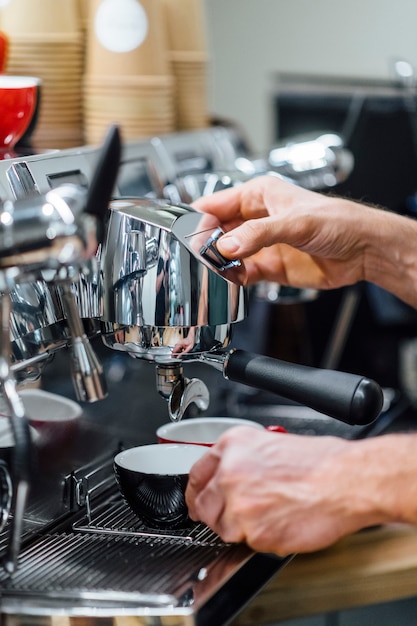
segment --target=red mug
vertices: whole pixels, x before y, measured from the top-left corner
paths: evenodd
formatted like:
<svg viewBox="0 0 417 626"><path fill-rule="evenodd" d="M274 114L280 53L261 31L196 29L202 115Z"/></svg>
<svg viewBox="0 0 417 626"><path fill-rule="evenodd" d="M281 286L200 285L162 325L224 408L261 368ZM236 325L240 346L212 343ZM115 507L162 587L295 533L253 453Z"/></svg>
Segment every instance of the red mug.
<svg viewBox="0 0 417 626"><path fill-rule="evenodd" d="M224 432L233 427L239 426L249 426L261 430L267 430L273 432L285 433L286 431L282 426L274 425L265 427L257 422L251 420L228 417L200 417L187 419L177 422L170 422L159 427L156 432L158 443L176 443L201 445L211 447L219 438Z"/></svg>
<svg viewBox="0 0 417 626"><path fill-rule="evenodd" d="M17 142L23 137L29 126L35 113L40 84L40 79L29 76L13 76L4 74L0 74L0 152L12 151Z"/></svg>
<svg viewBox="0 0 417 626"><path fill-rule="evenodd" d="M0 73L5 72L7 64L8 58L9 43L9 39L5 32L0 31Z"/></svg>

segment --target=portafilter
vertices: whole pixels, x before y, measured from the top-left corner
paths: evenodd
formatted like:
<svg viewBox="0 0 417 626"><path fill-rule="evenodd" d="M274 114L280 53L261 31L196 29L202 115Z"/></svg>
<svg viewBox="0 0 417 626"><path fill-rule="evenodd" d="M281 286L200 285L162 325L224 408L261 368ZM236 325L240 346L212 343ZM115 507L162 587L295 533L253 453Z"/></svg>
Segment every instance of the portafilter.
<svg viewBox="0 0 417 626"><path fill-rule="evenodd" d="M110 205L109 221L101 259L101 274L103 278L103 339L106 346L155 363L157 372L157 390L168 402L169 416L174 421L181 419L188 405L194 401L201 410L208 408L209 392L201 380L183 378L183 362L196 361L207 363L222 372L225 378L273 392L350 424L365 424L373 422L381 411L383 400L382 390L376 382L360 375L303 366L230 348L232 325L242 320L247 313L245 289L236 283L240 260L226 260L218 251L216 243L222 232L215 216L200 213L186 205L174 205L162 200L125 198L114 200Z"/></svg>

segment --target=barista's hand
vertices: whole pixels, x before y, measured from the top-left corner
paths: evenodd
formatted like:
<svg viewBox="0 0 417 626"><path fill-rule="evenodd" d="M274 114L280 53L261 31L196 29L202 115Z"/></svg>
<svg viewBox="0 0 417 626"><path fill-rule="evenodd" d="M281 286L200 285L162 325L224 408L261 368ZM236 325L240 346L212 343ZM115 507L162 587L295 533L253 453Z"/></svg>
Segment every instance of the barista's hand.
<svg viewBox="0 0 417 626"><path fill-rule="evenodd" d="M320 194L306 190L272 176L258 177L245 184L200 199L192 205L200 211L214 214L218 217L225 231L233 231L221 237L218 243L218 250L228 258L240 258L245 260L247 283L253 283L262 280L272 280L295 287L329 288L352 283L363 278L363 259L364 245L354 235L346 236L353 224L357 224L364 208L340 199L335 210L335 200ZM353 207L357 217L352 221L349 214ZM336 224L335 212L339 220Z"/></svg>
<svg viewBox="0 0 417 626"><path fill-rule="evenodd" d="M378 284L412 304L417 306L417 245L417 225L415 221L396 214L355 202L306 190L274 176L263 176L236 187L212 194L196 201L193 206L198 210L216 215L226 233L218 241L218 249L227 258L244 258L244 270L233 270L236 280L246 284L252 284L262 280L269 280L294 287L324 289L330 289L352 284L364 280ZM412 276L409 270L413 263Z"/></svg>
<svg viewBox="0 0 417 626"><path fill-rule="evenodd" d="M281 555L318 550L361 528L390 521L406 521L415 523L417 519L417 487L413 476L417 469L414 450L417 443L417 437L413 435L392 435L360 441L350 441L333 437L311 437L263 432L249 427L237 427L226 432L221 438L193 467L190 474L186 497L191 518L205 522L226 542L245 542L256 551L271 552Z"/></svg>

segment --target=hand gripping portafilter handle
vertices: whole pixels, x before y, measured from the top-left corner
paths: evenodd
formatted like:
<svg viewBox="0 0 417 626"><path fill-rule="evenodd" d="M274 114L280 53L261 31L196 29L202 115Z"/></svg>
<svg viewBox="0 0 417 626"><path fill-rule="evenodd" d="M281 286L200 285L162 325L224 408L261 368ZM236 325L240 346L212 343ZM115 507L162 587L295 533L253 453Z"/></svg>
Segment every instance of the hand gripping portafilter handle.
<svg viewBox="0 0 417 626"><path fill-rule="evenodd" d="M383 403L383 393L381 387L374 381L362 376L333 370L321 369L286 362L281 360L249 353L242 350L235 350L229 353L224 365L224 376L231 380L277 394L351 425L364 425L372 423L380 414Z"/></svg>

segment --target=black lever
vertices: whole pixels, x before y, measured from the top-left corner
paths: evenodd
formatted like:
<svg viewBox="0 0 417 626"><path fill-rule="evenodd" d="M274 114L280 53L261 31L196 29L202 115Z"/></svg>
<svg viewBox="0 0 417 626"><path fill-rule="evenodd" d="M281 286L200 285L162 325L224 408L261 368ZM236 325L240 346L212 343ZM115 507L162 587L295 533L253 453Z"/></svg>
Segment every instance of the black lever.
<svg viewBox="0 0 417 626"><path fill-rule="evenodd" d="M88 192L85 212L96 217L99 224L102 224L108 208L108 205L111 199L117 178L121 157L121 139L119 127L116 125L111 125L104 140L99 159ZM98 233L98 241L102 241L101 240L100 233Z"/></svg>

